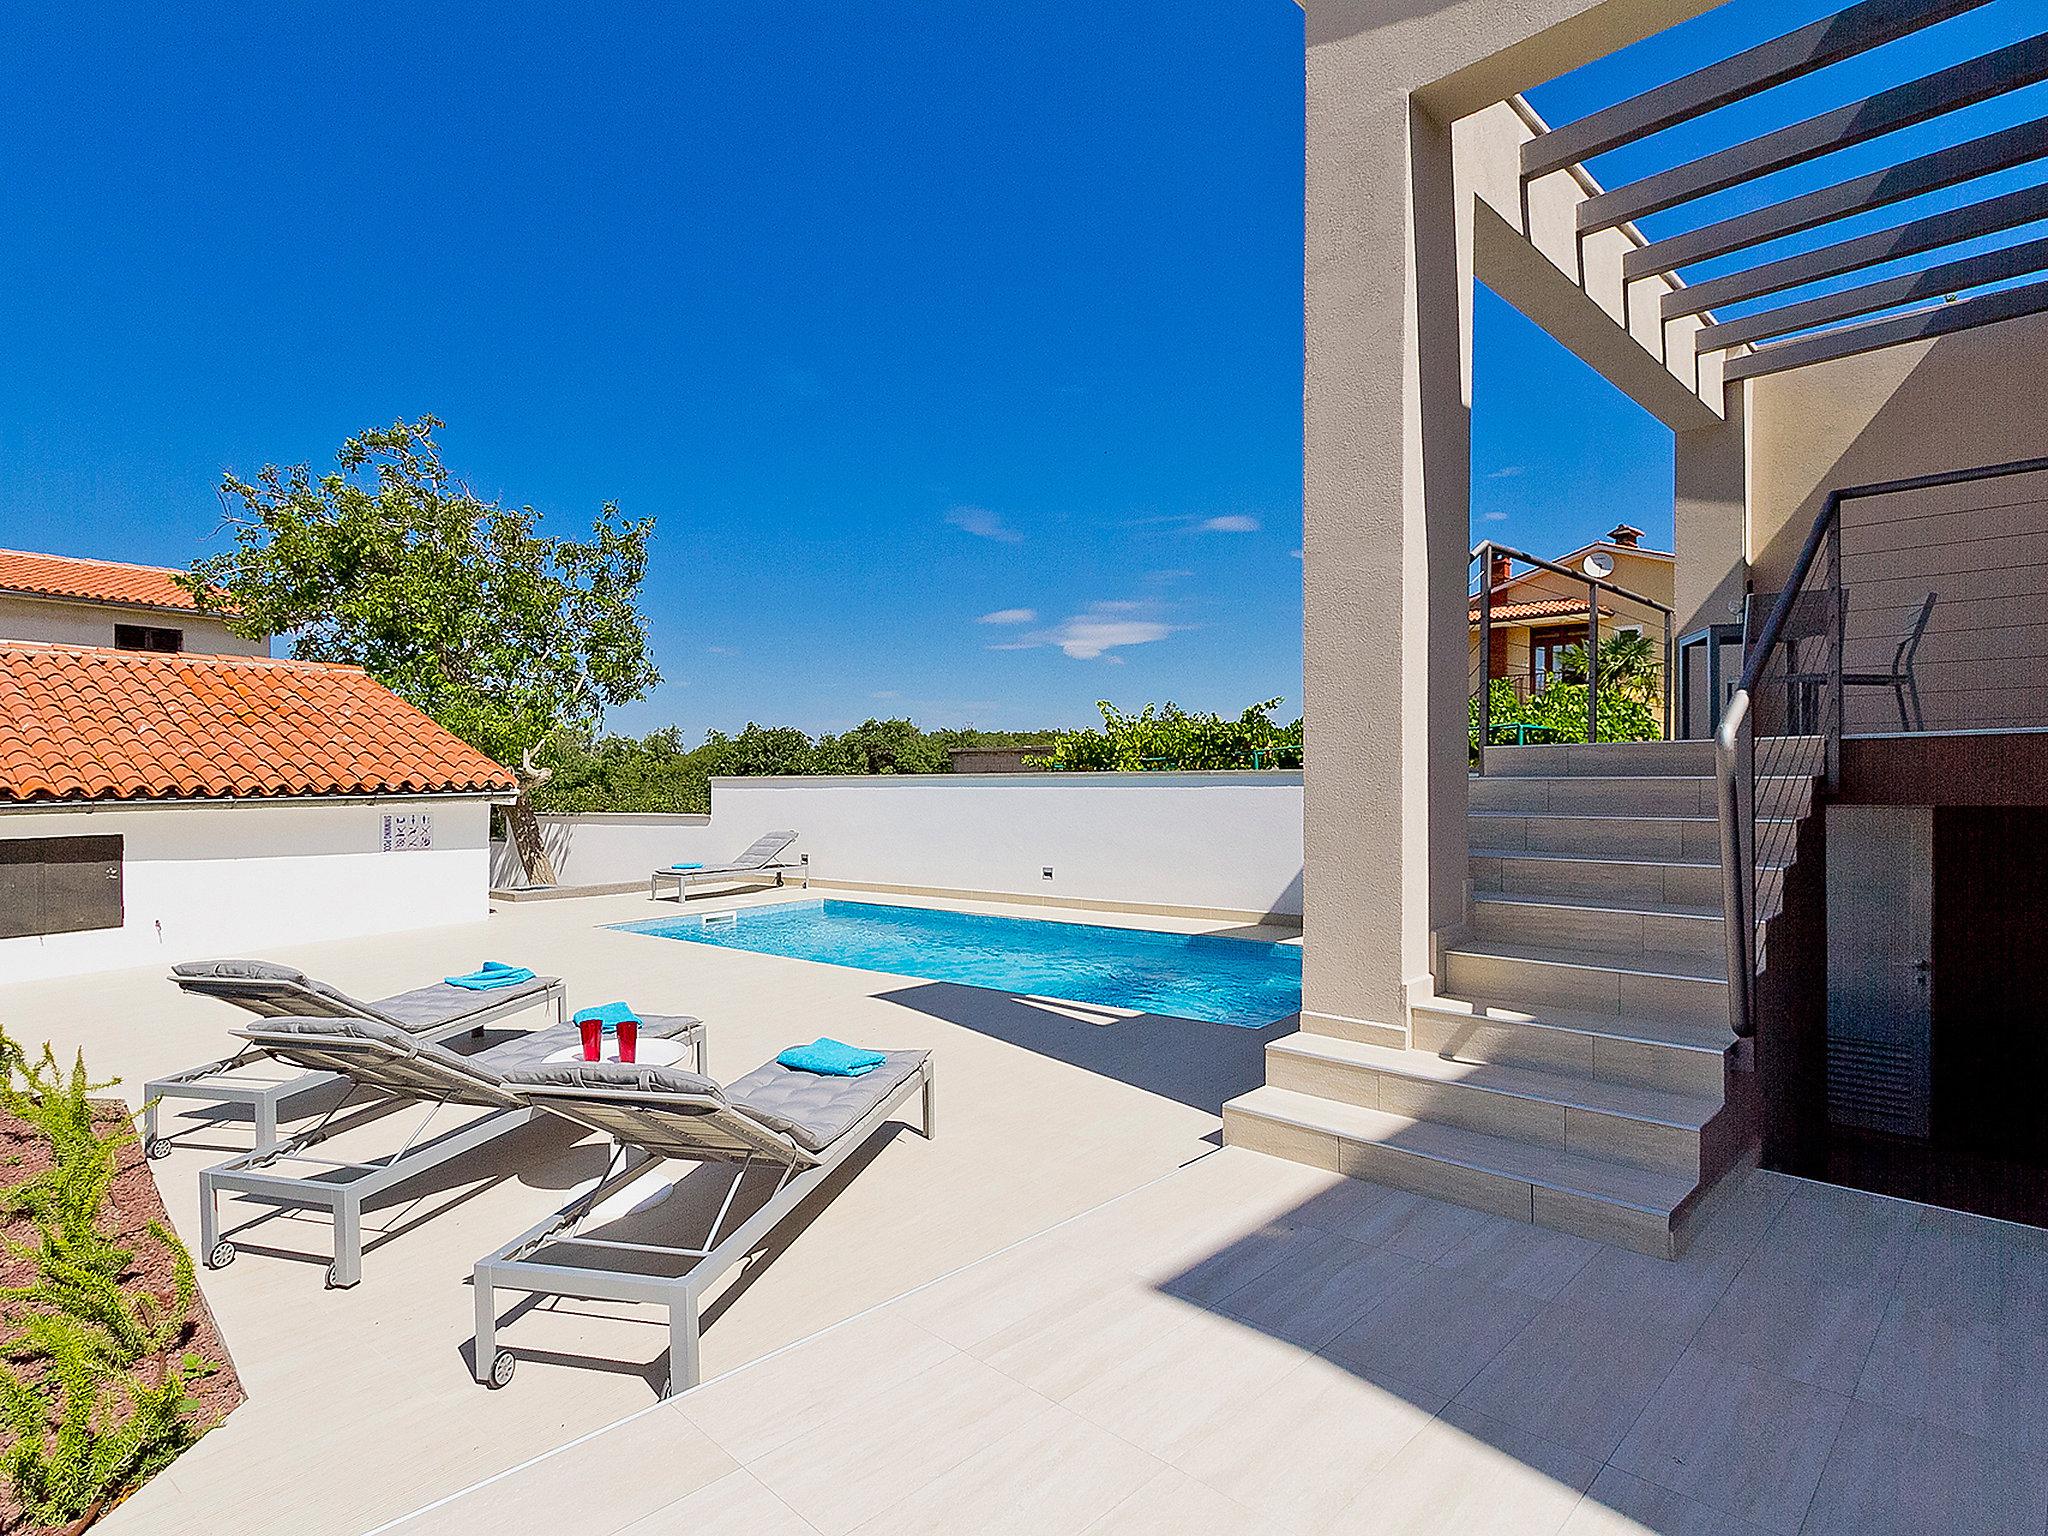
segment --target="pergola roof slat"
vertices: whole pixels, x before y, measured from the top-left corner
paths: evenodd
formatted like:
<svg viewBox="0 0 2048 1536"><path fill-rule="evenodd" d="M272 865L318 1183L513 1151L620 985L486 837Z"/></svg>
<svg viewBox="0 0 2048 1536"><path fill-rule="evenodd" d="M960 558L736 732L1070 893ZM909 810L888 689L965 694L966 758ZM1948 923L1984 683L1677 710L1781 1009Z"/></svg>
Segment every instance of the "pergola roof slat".
<svg viewBox="0 0 2048 1536"><path fill-rule="evenodd" d="M1536 137L1522 147L1522 175L1532 177L1560 170L1685 120L1861 53L1985 4L1989 0L1864 0L1837 13Z"/></svg>
<svg viewBox="0 0 2048 1536"><path fill-rule="evenodd" d="M1801 232L1842 217L1879 208L2048 157L2048 120L2037 118L1891 166L1628 251L1623 258L1624 277L1629 280L1659 274Z"/></svg>
<svg viewBox="0 0 2048 1536"><path fill-rule="evenodd" d="M2040 281L1896 317L1842 328L1765 347L1727 363L1723 378L1731 383L1874 351L1900 344L1931 339L2048 311L2048 281Z"/></svg>
<svg viewBox="0 0 2048 1536"><path fill-rule="evenodd" d="M1896 259L1916 255L1965 240L1991 235L2048 217L2048 185L2035 185L1883 230L1673 290L1661 298L1662 319L1669 320L1752 299Z"/></svg>
<svg viewBox="0 0 2048 1536"><path fill-rule="evenodd" d="M1582 234L1610 228L1805 161L2048 79L2048 33L2029 38L1748 141L1590 197L1578 206L1578 227Z"/></svg>
<svg viewBox="0 0 2048 1536"><path fill-rule="evenodd" d="M2048 271L2048 236L1870 284L1703 328L1695 337L1695 350L1704 354L1861 316L1918 300L1934 298L2012 278Z"/></svg>

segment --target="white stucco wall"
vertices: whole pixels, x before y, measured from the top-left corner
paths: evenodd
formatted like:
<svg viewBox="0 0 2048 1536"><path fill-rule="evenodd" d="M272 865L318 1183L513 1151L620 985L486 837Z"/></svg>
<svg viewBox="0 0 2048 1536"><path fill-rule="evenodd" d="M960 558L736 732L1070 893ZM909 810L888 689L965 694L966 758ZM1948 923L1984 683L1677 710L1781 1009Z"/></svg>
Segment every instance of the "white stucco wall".
<svg viewBox="0 0 2048 1536"><path fill-rule="evenodd" d="M0 838L121 835L123 839L125 924L119 929L0 939L0 983L199 958L258 953L268 946L483 921L488 913L488 803L480 799L388 800L349 803L253 802L63 811L0 811ZM433 817L433 848L426 851L382 852L383 816L427 811Z"/></svg>
<svg viewBox="0 0 2048 1536"><path fill-rule="evenodd" d="M801 834L789 857L807 853L818 880L1138 906L1299 915L1302 884L1302 775L1298 772L1021 774L717 779L713 782L711 817L621 815L543 818L564 886L643 883L655 866L678 861L720 862L734 857L763 832L787 827ZM515 883L516 862L501 847L497 867L500 883Z"/></svg>
<svg viewBox="0 0 2048 1536"><path fill-rule="evenodd" d="M102 647L111 646L117 623L181 629L185 652L227 655L269 655L268 642L252 642L233 635L220 621L190 613L0 595L0 639Z"/></svg>

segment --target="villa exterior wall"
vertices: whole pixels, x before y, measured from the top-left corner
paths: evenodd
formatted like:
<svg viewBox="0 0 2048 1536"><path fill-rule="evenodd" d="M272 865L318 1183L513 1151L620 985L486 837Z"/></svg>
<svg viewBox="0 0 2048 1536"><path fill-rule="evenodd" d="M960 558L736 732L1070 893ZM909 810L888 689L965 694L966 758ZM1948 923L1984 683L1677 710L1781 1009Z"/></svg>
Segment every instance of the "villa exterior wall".
<svg viewBox="0 0 2048 1536"><path fill-rule="evenodd" d="M226 955L256 954L266 947L484 921L488 913L488 802L482 798L390 799L346 802L231 802L62 810L10 810L0 814L0 839L121 836L124 922L121 928L0 939L0 983ZM383 851L384 815L422 812L432 817L431 850Z"/></svg>
<svg viewBox="0 0 2048 1536"><path fill-rule="evenodd" d="M1778 592L1829 490L2042 455L2048 437L2048 401L2037 386L2048 317L2035 317L1762 378L1750 385L1749 557L1756 592ZM1844 510L1843 579L1849 590L1845 665L1851 670L1883 670L1928 592L1938 597L1915 668L1929 728L1994 728L2048 723L2048 687L2039 683L2039 657L2048 656L2048 618L2038 597L2048 565L2048 476L2033 477L1850 503ZM1848 697L1845 724L1850 731L1900 729L1896 705L1884 690L1857 690Z"/></svg>
<svg viewBox="0 0 2048 1536"><path fill-rule="evenodd" d="M268 656L269 643L241 639L216 620L192 613L0 594L0 639L101 647L112 646L117 623L181 629L186 652L203 654Z"/></svg>
<svg viewBox="0 0 2048 1536"><path fill-rule="evenodd" d="M786 828L801 834L789 857L808 853L816 880L838 884L1238 915L1299 915L1302 909L1302 775L1298 772L921 775L714 779L711 817L631 815L543 817L562 881L570 887L643 884L657 864L728 861L763 832ZM500 845L496 869L501 881L516 875L516 860Z"/></svg>

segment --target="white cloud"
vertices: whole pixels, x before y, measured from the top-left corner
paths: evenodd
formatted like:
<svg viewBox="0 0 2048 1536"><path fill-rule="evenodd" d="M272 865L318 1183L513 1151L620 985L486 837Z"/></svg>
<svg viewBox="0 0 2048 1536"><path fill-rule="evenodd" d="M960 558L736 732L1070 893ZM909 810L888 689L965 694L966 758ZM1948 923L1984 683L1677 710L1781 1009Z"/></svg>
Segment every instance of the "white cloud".
<svg viewBox="0 0 2048 1536"><path fill-rule="evenodd" d="M1068 657L1080 660L1120 661L1112 653L1119 648L1155 642L1183 627L1158 618L1155 605L1132 600L1103 600L1047 628L1022 635L1015 640L991 644L987 649L1003 651L1056 647Z"/></svg>
<svg viewBox="0 0 2048 1536"><path fill-rule="evenodd" d="M1295 560L1305 560L1305 550L1299 547L1290 552Z"/></svg>
<svg viewBox="0 0 2048 1536"><path fill-rule="evenodd" d="M1511 465L1499 468L1487 473L1485 478L1492 479L1503 479L1521 476L1526 473L1526 466L1520 465Z"/></svg>
<svg viewBox="0 0 2048 1536"><path fill-rule="evenodd" d="M949 511L944 518L948 523L976 537L1007 543L1022 542L1023 535L1006 524L999 514L985 508L974 506L958 506Z"/></svg>
<svg viewBox="0 0 2048 1536"><path fill-rule="evenodd" d="M1259 531L1261 525L1257 519L1247 515L1233 514L1210 517L1196 525L1195 531L1206 533L1251 533Z"/></svg>
<svg viewBox="0 0 2048 1536"><path fill-rule="evenodd" d="M1508 520L1508 514L1503 511L1490 511L1482 515L1484 520L1490 522L1499 522Z"/></svg>
<svg viewBox="0 0 2048 1536"><path fill-rule="evenodd" d="M983 624L1005 626L1033 623L1037 617L1036 610L1021 607L995 610L979 617L976 622Z"/></svg>
<svg viewBox="0 0 2048 1536"><path fill-rule="evenodd" d="M880 690L871 693L870 697L875 700L882 701L888 701L899 700L902 696L900 692L895 690Z"/></svg>

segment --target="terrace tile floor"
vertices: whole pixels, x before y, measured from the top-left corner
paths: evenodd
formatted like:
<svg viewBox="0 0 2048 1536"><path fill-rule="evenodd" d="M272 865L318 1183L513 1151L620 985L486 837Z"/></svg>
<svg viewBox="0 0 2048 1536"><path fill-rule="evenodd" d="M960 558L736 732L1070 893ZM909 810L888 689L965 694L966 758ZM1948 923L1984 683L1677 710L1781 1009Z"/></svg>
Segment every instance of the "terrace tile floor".
<svg viewBox="0 0 2048 1536"><path fill-rule="evenodd" d="M2039 1533L2048 1528L2048 1474L2030 1452L2047 1430L2040 1377L2048 1234L1756 1172L1730 1191L1685 1258L1674 1264L1227 1148L1077 1218L398 1524L393 1536L479 1531L542 1507L554 1536L647 1536L674 1531L840 1536L871 1532L1168 1533L1493 1533L1535 1536Z"/></svg>
<svg viewBox="0 0 2048 1536"><path fill-rule="evenodd" d="M1260 1032L1214 1031L604 930L649 910L643 898L514 905L482 927L279 952L278 957L373 995L490 955L563 973L575 1004L616 997L710 1021L713 1072L730 1077L807 1030L939 1053L940 1138L899 1134L729 1290L705 1332L706 1385L655 1404L659 1318L577 1303L536 1310L505 1330L523 1363L508 1389L487 1394L468 1377L469 1263L595 1173L602 1149L536 1125L471 1174L394 1204L355 1291L321 1290L323 1230L315 1221L260 1221L242 1260L202 1279L251 1396L226 1424L103 1524L109 1533L547 1530L550 1536L901 1531L1073 1533L1760 1533L2048 1532L2048 1234L1762 1173L1734 1186L1684 1259L1672 1264L1215 1144L1217 1104L1260 1076ZM155 971L0 990L8 1027L139 1082L219 1050L228 1011L177 995ZM231 1126L195 1129L156 1173L190 1237L197 1170L247 1138Z"/></svg>

